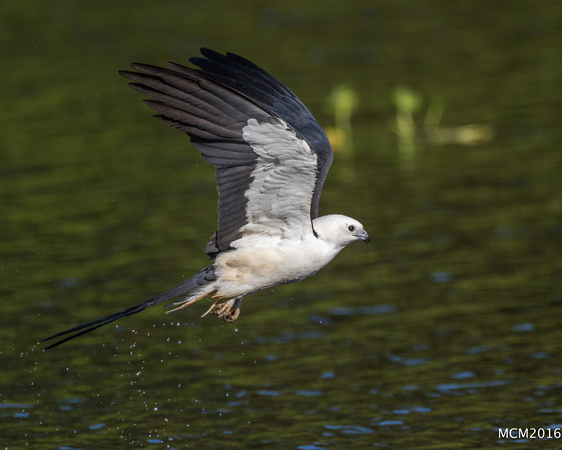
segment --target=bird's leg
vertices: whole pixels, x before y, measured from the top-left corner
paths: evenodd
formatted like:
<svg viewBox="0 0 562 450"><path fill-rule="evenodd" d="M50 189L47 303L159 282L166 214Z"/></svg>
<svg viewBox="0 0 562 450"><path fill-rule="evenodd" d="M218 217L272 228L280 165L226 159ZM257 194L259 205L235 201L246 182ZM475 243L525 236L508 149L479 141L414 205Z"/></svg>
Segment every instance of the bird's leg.
<svg viewBox="0 0 562 450"><path fill-rule="evenodd" d="M243 297L235 297L237 298L227 300L227 301L213 305L212 310L213 314L218 317L223 318L224 322L229 323L233 322L239 317L241 309L241 302Z"/></svg>

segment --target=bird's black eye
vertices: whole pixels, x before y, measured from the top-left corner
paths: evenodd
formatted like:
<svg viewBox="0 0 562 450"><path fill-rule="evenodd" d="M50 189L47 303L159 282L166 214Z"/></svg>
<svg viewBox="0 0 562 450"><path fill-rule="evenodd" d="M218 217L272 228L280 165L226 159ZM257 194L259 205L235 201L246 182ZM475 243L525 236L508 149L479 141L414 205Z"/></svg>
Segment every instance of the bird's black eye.
<svg viewBox="0 0 562 450"><path fill-rule="evenodd" d="M348 228L349 231L351 232L355 231L355 226L353 225L349 225Z"/></svg>

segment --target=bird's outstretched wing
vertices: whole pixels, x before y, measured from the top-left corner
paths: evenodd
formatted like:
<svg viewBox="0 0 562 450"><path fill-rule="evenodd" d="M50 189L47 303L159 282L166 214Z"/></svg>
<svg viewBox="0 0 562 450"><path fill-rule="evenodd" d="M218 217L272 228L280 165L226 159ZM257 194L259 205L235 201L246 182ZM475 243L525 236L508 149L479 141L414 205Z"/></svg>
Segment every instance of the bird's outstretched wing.
<svg viewBox="0 0 562 450"><path fill-rule="evenodd" d="M169 69L135 63L131 67L139 72L121 71L122 75L133 81L132 88L154 99L145 102L159 113L156 117L167 124L188 134L194 147L199 151L205 161L215 166L219 203L218 229L204 250L212 256L236 246L239 239L250 238L254 235L289 238L312 232L312 220L318 216L318 206L321 189L333 157L328 139L320 126L308 110L292 92L262 69L245 59L230 53L223 55L207 49L201 49L204 58L197 57L189 60L200 68L194 69L168 62Z"/></svg>

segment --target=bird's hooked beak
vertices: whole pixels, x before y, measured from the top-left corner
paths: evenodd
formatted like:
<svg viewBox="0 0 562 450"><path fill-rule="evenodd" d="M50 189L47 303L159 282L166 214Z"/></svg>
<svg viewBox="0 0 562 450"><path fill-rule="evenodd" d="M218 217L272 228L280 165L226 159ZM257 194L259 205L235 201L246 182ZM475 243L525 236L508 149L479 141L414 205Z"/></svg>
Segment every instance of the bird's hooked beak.
<svg viewBox="0 0 562 450"><path fill-rule="evenodd" d="M370 237L366 231L362 231L362 232L356 235L357 238L361 240L362 240L368 244L370 244Z"/></svg>

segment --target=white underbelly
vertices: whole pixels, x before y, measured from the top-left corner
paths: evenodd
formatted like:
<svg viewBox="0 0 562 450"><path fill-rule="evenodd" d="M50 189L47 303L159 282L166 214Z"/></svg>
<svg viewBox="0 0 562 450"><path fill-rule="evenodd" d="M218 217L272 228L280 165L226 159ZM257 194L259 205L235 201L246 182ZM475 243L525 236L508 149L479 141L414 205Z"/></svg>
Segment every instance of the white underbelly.
<svg viewBox="0 0 562 450"><path fill-rule="evenodd" d="M223 297L233 297L249 295L264 288L268 288L278 285L298 281L314 274L323 267L332 259L333 255L318 251L314 253L305 248L254 247L250 249L237 249L219 254L215 262L215 272L218 276L219 288L216 295Z"/></svg>

